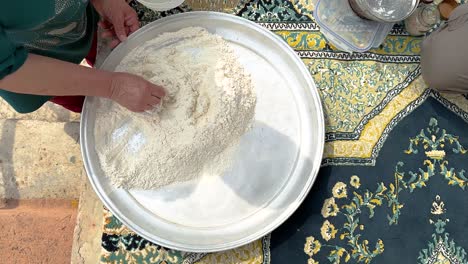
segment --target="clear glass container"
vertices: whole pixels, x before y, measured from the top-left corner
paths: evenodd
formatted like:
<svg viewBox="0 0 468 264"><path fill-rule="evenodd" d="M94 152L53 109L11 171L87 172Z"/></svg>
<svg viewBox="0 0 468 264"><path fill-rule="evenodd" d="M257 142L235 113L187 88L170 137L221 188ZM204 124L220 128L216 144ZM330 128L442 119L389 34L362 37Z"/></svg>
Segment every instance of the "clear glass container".
<svg viewBox="0 0 468 264"><path fill-rule="evenodd" d="M421 4L417 9L410 17L405 20L405 27L408 33L413 36L422 36L427 32L435 25L440 22L440 14L437 6L428 4Z"/></svg>

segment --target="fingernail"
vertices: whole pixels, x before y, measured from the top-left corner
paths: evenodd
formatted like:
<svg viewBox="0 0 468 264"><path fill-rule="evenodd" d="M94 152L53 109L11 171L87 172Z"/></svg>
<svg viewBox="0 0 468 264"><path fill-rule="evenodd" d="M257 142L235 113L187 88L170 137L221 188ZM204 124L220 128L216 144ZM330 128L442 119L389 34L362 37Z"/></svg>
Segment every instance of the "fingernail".
<svg viewBox="0 0 468 264"><path fill-rule="evenodd" d="M119 37L120 41L124 41L127 40L127 36L123 35L119 35Z"/></svg>

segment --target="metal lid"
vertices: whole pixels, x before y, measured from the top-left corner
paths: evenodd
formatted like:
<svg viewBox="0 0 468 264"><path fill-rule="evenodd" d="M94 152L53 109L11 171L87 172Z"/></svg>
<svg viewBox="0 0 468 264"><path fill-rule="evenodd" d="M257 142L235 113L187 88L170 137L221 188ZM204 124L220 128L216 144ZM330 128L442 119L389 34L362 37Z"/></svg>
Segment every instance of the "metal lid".
<svg viewBox="0 0 468 264"><path fill-rule="evenodd" d="M358 0L357 2L360 4L361 8L364 8L374 16L382 21L391 22L396 22L404 20L412 14L418 6L419 0Z"/></svg>

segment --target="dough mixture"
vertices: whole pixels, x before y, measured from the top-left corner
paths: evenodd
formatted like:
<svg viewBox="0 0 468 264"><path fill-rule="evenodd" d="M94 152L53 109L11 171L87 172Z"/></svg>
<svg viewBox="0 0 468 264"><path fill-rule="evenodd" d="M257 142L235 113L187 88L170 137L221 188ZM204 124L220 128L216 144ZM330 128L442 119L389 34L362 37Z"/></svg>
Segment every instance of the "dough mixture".
<svg viewBox="0 0 468 264"><path fill-rule="evenodd" d="M240 138L250 126L255 112L256 97L250 75L246 73L229 44L221 37L208 33L205 29L191 27L172 33L167 33L147 42L130 52L122 61L116 70L122 72L127 72L139 75L156 84L165 87L167 95L158 111L151 113L133 113L117 104L105 99L101 99L97 110L95 127L96 149L102 168L115 186L127 189L153 189L175 183L187 181L197 178L208 167L224 170L228 162L216 160L227 149L238 144Z"/></svg>

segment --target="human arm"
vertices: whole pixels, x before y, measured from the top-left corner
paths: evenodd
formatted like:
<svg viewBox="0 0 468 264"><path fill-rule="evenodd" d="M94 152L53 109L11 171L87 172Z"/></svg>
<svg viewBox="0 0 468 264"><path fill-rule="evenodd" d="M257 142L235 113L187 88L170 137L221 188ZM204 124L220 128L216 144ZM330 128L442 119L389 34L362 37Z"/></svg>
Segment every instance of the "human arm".
<svg viewBox="0 0 468 264"><path fill-rule="evenodd" d="M160 100L165 94L162 88L151 83L138 76L125 73L116 73L95 69L89 68L58 60L33 54L29 54L25 62L19 69L0 80L0 87L5 90L18 93L57 96L76 95L95 96L108 98L113 100L132 111L140 112L151 109L160 102Z"/></svg>

